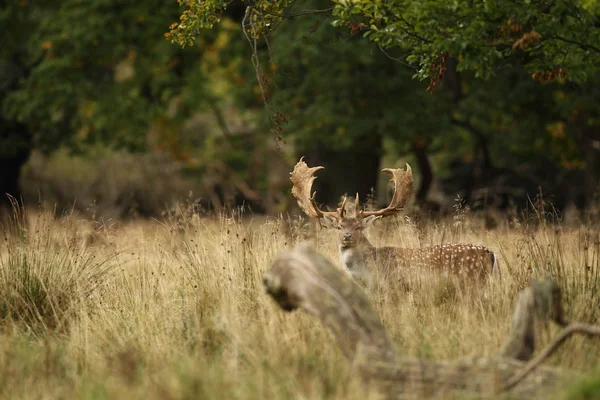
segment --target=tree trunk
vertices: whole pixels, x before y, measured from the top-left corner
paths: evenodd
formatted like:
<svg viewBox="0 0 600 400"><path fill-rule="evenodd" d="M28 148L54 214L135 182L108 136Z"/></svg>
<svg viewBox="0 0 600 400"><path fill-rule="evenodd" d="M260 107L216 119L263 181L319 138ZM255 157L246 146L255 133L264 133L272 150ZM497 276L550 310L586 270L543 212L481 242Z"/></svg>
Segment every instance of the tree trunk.
<svg viewBox="0 0 600 400"><path fill-rule="evenodd" d="M382 139L379 135L373 134L358 138L350 149L336 149L317 143L299 152L298 157L305 156L305 160L309 166L323 165L326 170L320 173L314 183L314 190L318 193L317 202L333 207L337 205L344 194L354 196L357 192L363 202L372 194L376 194L377 184L380 171L380 160L382 148Z"/></svg>
<svg viewBox="0 0 600 400"><path fill-rule="evenodd" d="M452 118L452 122L456 125L463 128L469 132L473 137L475 141L473 154L474 162L479 162L479 155L481 155L481 162L485 173L486 172L494 169L492 162L490 153L489 148L489 138L484 135L480 130L475 127L468 121L463 121Z"/></svg>
<svg viewBox="0 0 600 400"><path fill-rule="evenodd" d="M585 163L584 172L584 198L585 206L589 208L598 205L597 197L600 186L600 135L594 130L598 129L592 126L587 126L587 115L583 115L576 127L576 138Z"/></svg>
<svg viewBox="0 0 600 400"><path fill-rule="evenodd" d="M464 182L463 188L464 194L464 199L466 203L470 202L474 188L478 186L482 180L493 174L493 167L489 147L489 143L490 139L482 132L470 123L468 119L463 121L452 117L451 119L454 124L463 128L473 137L474 141L472 171ZM444 77L444 88L452 94L454 104L456 109L458 109L465 96L463 89L461 74L457 69L458 61L452 57L448 57L446 64L446 71Z"/></svg>
<svg viewBox="0 0 600 400"><path fill-rule="evenodd" d="M539 366L539 358L527 364L518 360L530 360L534 350L533 331L540 321L550 319L564 326L560 294L556 286L549 280L538 282L523 291L518 298L509 336L500 354L487 358L477 357L445 362L404 358L397 355L384 327L372 308L365 293L352 278L304 243L289 251L284 251L279 254L269 271L265 273L264 284L268 294L286 311L301 309L316 316L331 331L343 353L364 382L371 385L387 398L425 398L434 395L447 395L460 399L461 395L494 396L503 391L510 390L510 398L536 398L553 386L575 376L572 372L561 369ZM600 334L600 327L580 327L573 323L570 330L595 335ZM564 332L559 339L563 341L569 332Z"/></svg>
<svg viewBox="0 0 600 400"><path fill-rule="evenodd" d="M460 73L457 69L458 64L458 60L453 57L448 57L446 63L446 70L444 75L443 82L444 88L452 94L454 103L457 104L462 101L464 95L462 88L462 81Z"/></svg>
<svg viewBox="0 0 600 400"><path fill-rule="evenodd" d="M0 207L11 206L7 195L11 195L20 201L21 193L19 186L19 178L21 169L28 159L32 149L31 135L28 128L23 124L5 121L0 119L0 128L3 132L0 136Z"/></svg>
<svg viewBox="0 0 600 400"><path fill-rule="evenodd" d="M421 176L421 181L416 195L416 199L419 204L425 203L433 180L433 175L431 165L427 154L426 147L422 146L413 145L412 149L418 164L419 169Z"/></svg>

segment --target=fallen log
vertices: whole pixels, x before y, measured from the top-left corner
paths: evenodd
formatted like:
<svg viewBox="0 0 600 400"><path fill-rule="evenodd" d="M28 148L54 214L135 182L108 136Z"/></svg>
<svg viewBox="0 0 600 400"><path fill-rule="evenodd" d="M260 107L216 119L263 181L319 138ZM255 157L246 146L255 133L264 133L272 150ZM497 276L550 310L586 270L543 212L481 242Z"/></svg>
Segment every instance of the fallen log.
<svg viewBox="0 0 600 400"><path fill-rule="evenodd" d="M291 250L282 251L264 277L264 283L267 293L286 311L302 309L316 316L333 334L341 350L365 384L370 385L387 398L420 398L448 394L461 394L480 397L496 397L502 392L509 391L510 398L530 398L575 375L572 371L539 365L526 364L535 351L534 332L536 321L552 320L563 326L568 326L563 316L559 290L550 280L536 282L519 294L516 304L509 335L500 353L492 357L473 357L450 361L435 361L403 358L397 355L384 327L373 310L364 291L352 278L307 245L302 244ZM592 331L583 329L587 335L595 332L592 326Z"/></svg>

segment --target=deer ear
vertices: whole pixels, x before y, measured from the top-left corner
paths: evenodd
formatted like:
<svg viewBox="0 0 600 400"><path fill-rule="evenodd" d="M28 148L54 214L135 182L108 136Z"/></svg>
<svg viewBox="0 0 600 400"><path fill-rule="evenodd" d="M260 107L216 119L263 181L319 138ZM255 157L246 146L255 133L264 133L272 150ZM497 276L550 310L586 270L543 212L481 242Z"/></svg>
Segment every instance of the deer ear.
<svg viewBox="0 0 600 400"><path fill-rule="evenodd" d="M373 215L371 215L361 219L361 225L363 228L364 229L368 227L375 221L381 218L381 216Z"/></svg>
<svg viewBox="0 0 600 400"><path fill-rule="evenodd" d="M339 221L336 217L326 214L324 214L322 219L321 221L321 225L327 228L339 229Z"/></svg>

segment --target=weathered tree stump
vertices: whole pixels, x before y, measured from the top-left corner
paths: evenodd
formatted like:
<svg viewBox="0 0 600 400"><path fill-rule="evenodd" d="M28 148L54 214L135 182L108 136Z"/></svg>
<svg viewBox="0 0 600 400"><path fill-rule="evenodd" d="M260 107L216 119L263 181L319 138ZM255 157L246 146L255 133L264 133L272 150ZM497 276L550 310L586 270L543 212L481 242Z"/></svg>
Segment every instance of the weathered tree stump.
<svg viewBox="0 0 600 400"><path fill-rule="evenodd" d="M505 345L497 356L486 358L471 358L445 362L402 358L396 354L384 328L371 306L365 293L353 279L307 245L303 244L292 250L281 252L264 278L265 289L284 310L289 311L300 308L316 316L334 335L343 353L365 383L374 387L387 398L421 398L434 395L467 393L479 397L497 397L500 392L509 392L511 398L530 398L574 375L573 372L556 368L540 366L537 359L526 365L535 351L534 330L536 321L551 319L565 326L560 300L560 290L549 280L537 282L522 292L517 300L510 333ZM592 326L578 331L592 335L597 334Z"/></svg>

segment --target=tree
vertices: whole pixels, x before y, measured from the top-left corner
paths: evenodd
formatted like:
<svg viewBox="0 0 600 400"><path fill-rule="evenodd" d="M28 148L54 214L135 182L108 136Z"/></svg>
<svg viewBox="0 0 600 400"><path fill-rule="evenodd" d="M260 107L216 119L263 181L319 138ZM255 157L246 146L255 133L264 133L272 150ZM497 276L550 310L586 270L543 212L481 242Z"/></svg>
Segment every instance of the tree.
<svg viewBox="0 0 600 400"><path fill-rule="evenodd" d="M408 120L414 114L428 135L414 135L412 141L397 136L394 143L411 143L415 158L421 161L423 171L431 170L427 157L431 149L452 149L452 156L464 151L465 135L474 143L469 179L462 179L467 196L492 174L502 171L494 167L490 149L502 149L518 159L523 150L529 157L542 155L563 168L585 168L587 192L585 196L588 205L600 180L600 174L592 144L596 140L598 125L595 108L589 106L596 101L600 54L600 5L595 1L559 2L536 1L519 4L502 0L484 3L460 1L450 3L437 0L418 2L402 0L372 1L297 2L288 0L270 1L244 1L247 6L243 26L254 53L254 62L260 55L256 45L262 38L275 44L290 22L300 26L300 17L333 18L332 24L352 36L361 34L384 53L394 52L399 61L414 68L413 77L430 80L427 91L434 92L442 81L453 99L453 105L432 114L452 124L430 124L431 118L423 118L414 104L423 104L412 91L411 106L401 109ZM191 44L198 33L219 23L221 14L230 3L217 0L209 0L201 3L180 0L184 9L179 22L172 25L167 37L183 46ZM314 109L328 115L334 110L318 102ZM364 41L352 40L353 49L360 53ZM257 70L258 77L267 74L263 62ZM368 66L370 73L381 72L372 61ZM334 140L337 136L330 130L326 136ZM420 198L425 199L427 190L420 190ZM493 140L501 135L497 128L504 132L502 140ZM330 38L340 35L328 30ZM403 68L396 68L396 73L401 76ZM393 84L383 91L393 92ZM391 118L397 124L402 118ZM348 118L360 121L360 116ZM389 74L378 79L389 79ZM399 107L395 101L390 107Z"/></svg>
<svg viewBox="0 0 600 400"><path fill-rule="evenodd" d="M399 66L395 61L368 42L339 31L327 23L327 18L312 18L305 18L281 26L274 37L269 39L269 66L265 68L265 89L269 95L269 109L275 109L274 116L281 119L284 115L287 123L281 124L284 137L293 143L297 154L306 156L307 162L326 163L327 172L316 182L319 198L329 204L334 204L342 193L353 194L357 191L364 201L380 177L380 162L383 152L384 141L392 142L401 154L435 149L434 133L447 129L449 122L444 109L447 104L447 96L432 96L424 91L424 84L411 79L412 72L410 68ZM310 8L321 8L324 2L310 2ZM443 140L456 138L451 132ZM424 170L423 164L419 163L420 171Z"/></svg>
<svg viewBox="0 0 600 400"><path fill-rule="evenodd" d="M176 4L153 0L124 5L119 0L98 0L83 2L68 0L43 2L10 1L3 6L0 15L0 33L3 45L0 51L0 126L2 130L0 158L0 190L5 201L5 192L18 196L18 172L33 148L50 151L64 145L76 150L89 143L99 143L131 150L145 149L148 145L147 130L159 120L164 122L161 126L178 126L187 115L185 109L174 107L173 101L191 81L201 93L203 82L202 71L197 66L200 52L192 48L180 50L161 39L169 20L177 16ZM156 146L169 146L169 129L164 128L154 140Z"/></svg>
<svg viewBox="0 0 600 400"><path fill-rule="evenodd" d="M537 79L543 81L566 78L577 81L584 81L596 70L600 56L600 37L599 26L600 4L595 1L533 1L520 4L505 0L482 3L460 0L449 3L438 0L419 1L399 0L385 1L361 0L357 1L337 0L330 2L331 6L323 9L300 9L298 2L287 0L269 1L248 1L248 29L251 35L267 35L276 29L283 20L305 14L330 13L335 18L333 25L349 28L353 34L358 33L385 48L400 47L409 51L405 60L418 68L417 77L430 78L432 90L443 75L446 67L444 60L448 57L456 58L458 71L474 71L477 77L490 77L500 68L519 63ZM187 0L178 0L185 8L179 23L172 24L169 38L183 45L191 44L202 28L211 28L220 21L220 17L229 2L221 0L210 0L199 3Z"/></svg>
<svg viewBox="0 0 600 400"><path fill-rule="evenodd" d="M441 130L448 121L441 105L446 102L445 96L432 97L425 93L425 86L410 79L414 71L407 67L399 69L392 56L380 51L370 43L333 28L328 17L319 15L314 18L302 18L280 26L275 35L256 47L254 41L249 37L254 53L253 60L259 60L262 67L257 70L262 91L265 96L266 106L277 134L284 129L286 140L293 141L298 154L306 155L308 160L326 160L329 173L316 183L321 199L330 204L337 202L340 194L358 192L364 200L377 183L384 140L391 139L402 152L416 152L421 170L431 172L426 153L432 146L434 132ZM319 9L328 3L323 1L310 1L303 4L310 9ZM424 180L419 191L425 197L432 179ZM172 39L183 37L175 30L167 36ZM405 112L399 113L397 107Z"/></svg>

